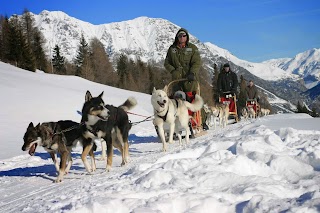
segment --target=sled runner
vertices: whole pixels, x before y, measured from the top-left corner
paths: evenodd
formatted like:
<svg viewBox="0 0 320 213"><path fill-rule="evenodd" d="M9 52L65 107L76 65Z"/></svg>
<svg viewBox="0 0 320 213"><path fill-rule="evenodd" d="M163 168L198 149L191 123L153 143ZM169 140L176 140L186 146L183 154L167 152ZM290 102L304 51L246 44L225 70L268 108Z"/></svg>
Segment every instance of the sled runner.
<svg viewBox="0 0 320 213"><path fill-rule="evenodd" d="M238 122L237 106L236 101L236 95L231 94L231 92L224 92L223 96L221 97L219 97L219 103L224 104L228 104L229 106L229 115L233 116L235 120L235 122Z"/></svg>

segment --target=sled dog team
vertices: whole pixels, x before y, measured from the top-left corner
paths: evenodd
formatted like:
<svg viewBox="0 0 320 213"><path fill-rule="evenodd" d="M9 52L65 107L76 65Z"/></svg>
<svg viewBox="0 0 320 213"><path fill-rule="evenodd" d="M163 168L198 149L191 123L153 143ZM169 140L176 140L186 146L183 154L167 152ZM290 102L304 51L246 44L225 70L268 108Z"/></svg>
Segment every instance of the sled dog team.
<svg viewBox="0 0 320 213"><path fill-rule="evenodd" d="M34 126L32 122L28 126L23 138L24 142L22 149L24 151L29 150L29 154L33 155L38 145L43 147L50 155L58 172L58 176L55 182L61 182L64 176L69 170L72 164L71 151L78 141L83 147L81 158L86 169L89 173L95 171L96 167L94 155L96 149L95 138L103 139L102 146L102 153L105 154L107 148L107 161L106 170L110 171L112 165L113 147L119 148L122 156L122 161L121 165L125 165L128 161L129 154L128 143L128 137L131 124L128 119L127 111L133 108L137 103L135 98L130 97L121 105L117 107L110 105L105 105L103 98L103 91L98 97L92 97L91 93L87 90L85 97L85 102L83 105L81 123L68 120L63 120L56 122L47 122ZM60 165L58 165L57 157L56 153L60 153ZM91 159L91 166L87 160L88 153Z"/></svg>
<svg viewBox="0 0 320 213"><path fill-rule="evenodd" d="M31 122L28 126L23 138L24 142L22 148L23 152L28 150L30 155L34 155L37 146L42 146L50 155L53 161L58 174L55 182L61 182L70 169L72 164L71 150L79 141L83 148L81 156L86 171L90 173L96 171L96 166L94 152L96 149L95 139L101 139L102 154L102 158L105 159L105 154L107 151L107 158L106 171L110 171L112 166L113 148L114 147L120 150L122 158L121 166L128 164L129 153L128 136L132 125L128 118L127 112L135 107L137 103L136 98L130 97L121 105L117 107L105 103L103 99L103 92L95 98L87 90L81 114L82 115L80 123L68 120L62 120L55 122L46 122L35 125ZM174 131L178 136L180 146L182 142L182 138L176 125L180 124L187 132L185 139L187 145L189 141L189 130L188 123L189 119L188 110L195 112L199 110L203 107L203 99L197 94L193 103L181 100L170 99L167 94L167 86L162 90L154 88L151 98L151 102L154 110L154 119L153 123L158 130L159 136L163 145L163 151L167 151L167 145L165 139L163 125L165 123L169 124L170 128L169 135L169 143L173 143L173 135ZM57 154L60 154L60 164L58 163ZM90 155L90 164L87 160L87 155Z"/></svg>
<svg viewBox="0 0 320 213"><path fill-rule="evenodd" d="M241 113L244 119L246 120L255 118L269 115L270 114L270 110L268 109L262 108L256 113L253 107L244 107L243 109L242 107Z"/></svg>
<svg viewBox="0 0 320 213"><path fill-rule="evenodd" d="M218 119L221 128L223 128L227 126L228 122L229 112L229 108L228 104L225 104L219 103L214 106L209 106L208 104L204 104L203 108L206 114L207 119L206 120L206 124L211 127L214 125L214 129L216 129L216 124ZM269 109L261 108L257 114L254 109L251 107L245 107L241 109L241 114L245 121L246 120L251 119L263 116L266 116L270 114L270 110Z"/></svg>

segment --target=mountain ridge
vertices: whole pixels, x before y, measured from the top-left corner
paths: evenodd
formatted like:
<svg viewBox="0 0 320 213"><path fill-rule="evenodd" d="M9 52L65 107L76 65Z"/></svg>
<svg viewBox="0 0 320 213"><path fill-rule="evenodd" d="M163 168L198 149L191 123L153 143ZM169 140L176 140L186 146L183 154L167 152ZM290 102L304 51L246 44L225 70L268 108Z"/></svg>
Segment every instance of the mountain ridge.
<svg viewBox="0 0 320 213"><path fill-rule="evenodd" d="M115 61L120 54L124 53L133 58L138 58L145 62L153 61L163 66L163 62L168 48L173 42L176 33L180 27L170 21L160 18L151 18L144 16L138 17L132 20L95 25L77 19L69 16L63 12L59 11L49 11L45 10L38 15L32 14L36 20L36 25L44 35L47 41L45 45L47 54L51 56L54 45L58 44L61 49L61 54L71 61L75 58L81 35L83 35L88 42L94 37L98 38L105 47L107 53L111 61ZM299 75L291 73L267 63L254 63L239 59L230 52L209 42L202 42L190 33L190 42L194 43L198 48L203 60L203 64L208 70L211 76L213 76L213 63L223 64L227 62L231 63L234 71L239 75L243 75L248 79L252 79L256 82L266 86L282 98L285 97L290 101L294 103L300 99L309 99L304 92L308 89L304 87ZM286 94L288 90L292 90L289 96ZM311 104L311 100L305 101ZM279 88L272 88L275 86Z"/></svg>

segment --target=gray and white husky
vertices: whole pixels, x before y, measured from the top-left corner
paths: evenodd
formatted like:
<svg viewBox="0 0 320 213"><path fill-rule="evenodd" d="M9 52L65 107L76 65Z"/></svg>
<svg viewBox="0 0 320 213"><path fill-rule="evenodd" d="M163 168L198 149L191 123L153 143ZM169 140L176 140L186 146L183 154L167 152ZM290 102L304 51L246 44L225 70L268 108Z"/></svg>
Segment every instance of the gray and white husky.
<svg viewBox="0 0 320 213"><path fill-rule="evenodd" d="M153 123L157 129L160 138L163 145L163 151L167 151L167 146L165 138L164 123L169 124L169 136L168 143L173 143L173 133L175 132L178 137L180 146L182 143L182 137L179 131L180 131L179 126L181 126L186 132L185 141L187 145L189 142L189 138L190 132L188 124L189 122L189 117L188 110L191 110L193 112L199 111L203 106L203 100L200 95L195 95L195 99L193 103L188 102L180 99L170 99L167 94L168 88L166 85L163 90L159 89L157 91L154 87L151 98L151 103L153 107L154 111L154 119Z"/></svg>

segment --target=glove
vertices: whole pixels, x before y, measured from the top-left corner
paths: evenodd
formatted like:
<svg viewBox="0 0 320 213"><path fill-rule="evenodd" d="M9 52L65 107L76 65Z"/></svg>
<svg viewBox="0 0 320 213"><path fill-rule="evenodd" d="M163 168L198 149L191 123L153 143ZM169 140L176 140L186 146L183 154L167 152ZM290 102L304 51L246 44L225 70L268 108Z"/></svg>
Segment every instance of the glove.
<svg viewBox="0 0 320 213"><path fill-rule="evenodd" d="M194 73L189 73L187 76L187 80L190 82L195 80L195 76Z"/></svg>

